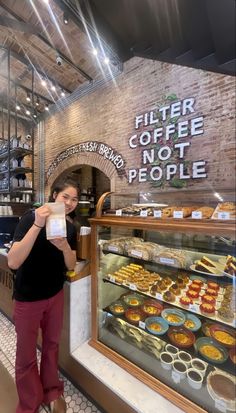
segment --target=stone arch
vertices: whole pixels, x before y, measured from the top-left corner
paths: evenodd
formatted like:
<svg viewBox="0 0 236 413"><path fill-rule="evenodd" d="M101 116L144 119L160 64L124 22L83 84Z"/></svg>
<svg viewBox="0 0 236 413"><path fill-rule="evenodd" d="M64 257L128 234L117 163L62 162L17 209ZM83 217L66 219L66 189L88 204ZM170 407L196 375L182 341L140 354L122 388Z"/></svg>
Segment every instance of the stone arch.
<svg viewBox="0 0 236 413"><path fill-rule="evenodd" d="M83 165L88 165L96 168L103 172L110 180L110 187L111 191L115 191L115 180L118 175L117 170L113 164L105 159L100 155L96 153L89 153L85 153L75 154L66 159L62 161L52 173L48 179L45 186L45 190L46 198L48 197L51 187L55 181L59 176L62 177L68 175L69 172L76 168L78 168Z"/></svg>

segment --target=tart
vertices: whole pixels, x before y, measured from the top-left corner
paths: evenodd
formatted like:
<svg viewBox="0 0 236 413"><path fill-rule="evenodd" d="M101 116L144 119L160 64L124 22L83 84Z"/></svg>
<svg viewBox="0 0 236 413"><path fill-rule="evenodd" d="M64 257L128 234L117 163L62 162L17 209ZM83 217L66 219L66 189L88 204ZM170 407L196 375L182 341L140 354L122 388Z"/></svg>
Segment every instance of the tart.
<svg viewBox="0 0 236 413"><path fill-rule="evenodd" d="M209 288L206 290L206 294L214 296L217 296L218 295L218 291L214 290L216 289Z"/></svg>
<svg viewBox="0 0 236 413"><path fill-rule="evenodd" d="M179 286L177 284L173 284L170 288L169 290L175 295L180 295L181 292Z"/></svg>
<svg viewBox="0 0 236 413"><path fill-rule="evenodd" d="M199 292L191 289L187 291L186 294L189 298L196 299L199 297Z"/></svg>
<svg viewBox="0 0 236 413"><path fill-rule="evenodd" d="M141 291L145 292L149 290L149 284L147 283L142 282L140 283L135 284L137 285L137 289Z"/></svg>
<svg viewBox="0 0 236 413"><path fill-rule="evenodd" d="M214 305L215 305L216 301L214 297L208 294L204 294L201 298L202 302L207 303Z"/></svg>
<svg viewBox="0 0 236 413"><path fill-rule="evenodd" d="M200 308L201 313L204 315L204 314L208 316L210 315L214 315L215 313L215 306L211 304L207 303L202 303L199 308Z"/></svg>
<svg viewBox="0 0 236 413"><path fill-rule="evenodd" d="M167 287L172 284L172 279L169 277L165 277L163 280L163 282L165 285Z"/></svg>
<svg viewBox="0 0 236 413"><path fill-rule="evenodd" d="M185 288L186 284L184 281L185 280L179 279L178 280L177 278L176 283L179 287L181 289Z"/></svg>
<svg viewBox="0 0 236 413"><path fill-rule="evenodd" d="M199 285L200 286L204 285L203 284L203 281L199 279L192 279L192 283L195 284Z"/></svg>
<svg viewBox="0 0 236 413"><path fill-rule="evenodd" d="M218 291L220 287L219 284L218 284L215 282L208 282L207 284L207 288L217 290Z"/></svg>
<svg viewBox="0 0 236 413"><path fill-rule="evenodd" d="M228 306L221 306L218 310L218 316L221 320L229 322L233 320L234 318L234 314L230 307Z"/></svg>
<svg viewBox="0 0 236 413"><path fill-rule="evenodd" d="M177 277L178 280L183 280L185 283L186 285L189 281L189 276L186 274L179 274Z"/></svg>
<svg viewBox="0 0 236 413"><path fill-rule="evenodd" d="M189 297L183 296L185 297L181 297L180 299L180 303L184 306L189 307L190 304L193 304L193 300Z"/></svg>
<svg viewBox="0 0 236 413"><path fill-rule="evenodd" d="M199 292L201 290L201 286L198 284L192 283L189 287L190 290L193 290Z"/></svg>
<svg viewBox="0 0 236 413"><path fill-rule="evenodd" d="M175 295L170 291L166 291L163 295L163 299L168 302L174 302L175 300Z"/></svg>

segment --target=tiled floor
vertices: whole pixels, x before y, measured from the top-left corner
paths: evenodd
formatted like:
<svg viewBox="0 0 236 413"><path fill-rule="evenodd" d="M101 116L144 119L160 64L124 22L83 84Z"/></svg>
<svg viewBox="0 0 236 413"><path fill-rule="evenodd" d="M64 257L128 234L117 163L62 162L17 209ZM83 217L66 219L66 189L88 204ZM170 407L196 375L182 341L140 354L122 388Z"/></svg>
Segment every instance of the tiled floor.
<svg viewBox="0 0 236 413"><path fill-rule="evenodd" d="M0 313L0 362L8 371L14 379L14 368L15 358L16 340L14 326L4 315ZM64 396L68 406L67 413L101 413L101 411L91 402L69 381L65 377L60 374L60 375L64 382ZM46 407L41 406L39 413L44 413L48 412ZM38 361L40 361L40 351L38 351Z"/></svg>

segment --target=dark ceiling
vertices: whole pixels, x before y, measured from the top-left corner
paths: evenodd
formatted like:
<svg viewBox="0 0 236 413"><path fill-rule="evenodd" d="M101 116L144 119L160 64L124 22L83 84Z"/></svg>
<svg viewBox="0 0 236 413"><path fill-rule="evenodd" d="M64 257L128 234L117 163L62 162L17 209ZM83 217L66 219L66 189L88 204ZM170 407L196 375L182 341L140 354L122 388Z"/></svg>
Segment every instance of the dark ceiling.
<svg viewBox="0 0 236 413"><path fill-rule="evenodd" d="M230 75L235 75L236 62L235 57L235 0L34 0L0 0L0 96L3 107L7 100L7 65L8 57L7 50L11 49L11 81L10 92L15 91L11 96L11 110L14 110L16 100L23 104L27 91L33 90L32 108L40 114L48 104L53 104L61 98L61 90L65 91L67 97L80 87L89 87L112 72L122 70L123 63L134 56L138 56ZM92 52L94 45L99 51L99 58L95 57ZM103 61L105 56L110 58L110 68ZM58 65L55 58L60 55L63 64ZM38 99L44 103L36 108L34 103ZM66 14L69 23L64 25L63 18ZM41 84L43 77L48 82L46 87ZM32 80L32 68L34 68L34 75ZM54 84L55 90L51 89Z"/></svg>
<svg viewBox="0 0 236 413"><path fill-rule="evenodd" d="M115 49L123 62L135 55L153 59L231 75L235 74L235 54L236 50L235 39L235 0L103 0L91 0L79 2L87 19L92 15L98 31ZM76 9L77 0L63 1Z"/></svg>

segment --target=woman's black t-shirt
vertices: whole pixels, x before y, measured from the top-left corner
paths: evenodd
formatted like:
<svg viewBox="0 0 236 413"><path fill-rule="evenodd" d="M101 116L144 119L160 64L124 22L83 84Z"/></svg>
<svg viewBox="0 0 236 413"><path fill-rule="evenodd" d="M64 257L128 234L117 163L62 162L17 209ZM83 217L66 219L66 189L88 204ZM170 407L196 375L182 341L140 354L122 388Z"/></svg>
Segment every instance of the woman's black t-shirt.
<svg viewBox="0 0 236 413"><path fill-rule="evenodd" d="M64 261L63 252L56 248L50 241L46 239L46 229L44 228L40 231L29 255L21 266L17 269L15 278L13 298L19 301L35 301L50 298L57 294L63 287L65 279L66 268ZM13 241L20 241L25 235L33 224L35 218L32 210L23 215L15 231ZM72 223L66 221L67 231L67 240L72 250L76 250L76 246L77 236L76 229Z"/></svg>

